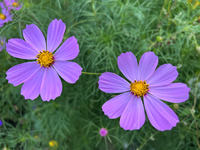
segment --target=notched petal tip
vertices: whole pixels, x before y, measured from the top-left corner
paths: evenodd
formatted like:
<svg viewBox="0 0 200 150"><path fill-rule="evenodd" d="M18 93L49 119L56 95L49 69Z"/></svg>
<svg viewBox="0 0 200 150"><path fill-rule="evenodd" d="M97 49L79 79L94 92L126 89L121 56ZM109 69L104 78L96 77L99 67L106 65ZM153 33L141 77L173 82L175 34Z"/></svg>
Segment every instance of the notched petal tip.
<svg viewBox="0 0 200 150"><path fill-rule="evenodd" d="M179 122L178 120L177 122L170 127L165 129L160 129L162 128L157 129L156 127L156 129L163 132L166 131L172 130L173 127L176 127Z"/></svg>
<svg viewBox="0 0 200 150"><path fill-rule="evenodd" d="M176 66L172 66L171 64L164 64L160 66L155 70L155 71L150 77L147 81L150 85L150 87L159 86L167 85L171 83L178 77L178 73L177 68Z"/></svg>
<svg viewBox="0 0 200 150"><path fill-rule="evenodd" d="M157 66L159 59L158 61L158 56L155 55L154 52L148 51L150 52L145 52L140 59L138 69L138 79L141 80L146 80L150 77L151 77L155 70Z"/></svg>
<svg viewBox="0 0 200 150"><path fill-rule="evenodd" d="M147 114L148 117L150 122L154 127L155 128L160 131L171 130L173 126L174 127L175 127L179 121L179 119L175 112L167 105L163 102L157 98L149 94L147 94L144 98L144 103Z"/></svg>
<svg viewBox="0 0 200 150"><path fill-rule="evenodd" d="M82 73L82 67L78 64L74 62L66 61L56 61L53 65L53 66L59 75L67 82L71 84L77 83L76 82L79 78Z"/></svg>
<svg viewBox="0 0 200 150"><path fill-rule="evenodd" d="M133 81L138 79L138 65L137 60L135 56L132 52L125 52L127 53L123 53L119 56L118 57L118 61L117 59L118 66L120 70L129 81L133 82L135 82Z"/></svg>

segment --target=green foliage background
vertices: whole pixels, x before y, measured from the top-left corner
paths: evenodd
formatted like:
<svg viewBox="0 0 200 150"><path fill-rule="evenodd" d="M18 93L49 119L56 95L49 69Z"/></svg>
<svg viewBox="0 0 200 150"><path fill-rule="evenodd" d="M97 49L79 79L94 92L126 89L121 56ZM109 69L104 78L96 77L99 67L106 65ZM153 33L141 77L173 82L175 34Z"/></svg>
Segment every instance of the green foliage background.
<svg viewBox="0 0 200 150"><path fill-rule="evenodd" d="M144 125L140 130L128 131L123 130L119 125L119 119L110 119L101 111L101 106L114 95L105 93L98 89L99 74L82 74L79 80L74 84L70 84L62 80L63 88L61 96L49 102L43 102L40 97L33 101L24 99L20 92L22 85L15 87L6 80L6 71L13 66L26 61L12 57L4 49L0 54L0 118L4 124L0 127L0 149L6 148L12 150L50 150L54 149L61 150L136 150L196 150L200 148L198 144L199 140L198 133L200 121L200 105L199 101L200 97L200 83L199 79L200 73L200 51L198 47L200 43L200 19L198 22L198 17L200 17L200 6L194 9L192 3L187 3L187 0L76 0L24 0L22 8L18 11L13 11L14 14L13 21L6 24L0 29L0 36L8 38L19 38L23 39L22 32L25 28L27 24L36 24L41 30L46 37L49 23L55 18L61 19L67 26L63 41L72 36L76 37L80 46L80 52L78 56L74 61L82 66L83 72L102 73L107 71L116 73L123 77L118 68L117 63L117 58L121 53L130 51L134 53L138 61L144 52L153 51L159 58L159 66L166 63L170 63L178 68L179 75L175 82L182 82L187 84L191 88L190 97L186 102L179 104L177 109L172 103L167 103L176 113L179 117L180 123L170 131L157 131L150 123L147 117ZM103 127L108 128L108 135L104 138L99 135L99 129ZM49 141L54 140L58 142L58 147L49 147Z"/></svg>

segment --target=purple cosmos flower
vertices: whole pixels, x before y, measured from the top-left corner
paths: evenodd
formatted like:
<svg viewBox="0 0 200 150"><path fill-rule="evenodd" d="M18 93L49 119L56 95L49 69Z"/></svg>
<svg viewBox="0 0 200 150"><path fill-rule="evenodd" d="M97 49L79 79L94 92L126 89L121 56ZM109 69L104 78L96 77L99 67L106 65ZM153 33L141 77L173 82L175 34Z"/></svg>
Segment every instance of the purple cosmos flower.
<svg viewBox="0 0 200 150"><path fill-rule="evenodd" d="M6 38L4 38L0 37L0 50L1 52L4 48L5 49L6 42Z"/></svg>
<svg viewBox="0 0 200 150"><path fill-rule="evenodd" d="M107 135L108 133L107 129L103 128L101 128L99 132L99 134L103 137Z"/></svg>
<svg viewBox="0 0 200 150"><path fill-rule="evenodd" d="M4 125L3 124L1 120L0 121L0 126Z"/></svg>
<svg viewBox="0 0 200 150"><path fill-rule="evenodd" d="M21 6L17 0L4 0L5 7L6 6L8 9L9 12L11 9L17 10L21 9L22 5Z"/></svg>
<svg viewBox="0 0 200 150"><path fill-rule="evenodd" d="M17 65L11 68L7 71L7 75L6 79L15 86L17 86L22 83L24 83L21 90L21 94L27 99L35 100L40 94L43 101L48 101L53 100L61 94L62 90L62 84L58 74L66 81L70 83L75 83L79 78L81 74L82 68L78 64L67 60L71 60L77 57L79 50L79 46L77 40L74 36L69 38L59 47L62 41L66 26L62 21L55 19L49 24L47 36L47 48L46 45L45 38L43 34L40 30L35 24L27 25L25 30L23 30L23 34L25 41L21 39L16 38L10 39L6 45L6 49L8 53L14 57L32 60L37 59L37 61L28 62ZM54 52L58 47L58 49L54 54Z"/></svg>
<svg viewBox="0 0 200 150"><path fill-rule="evenodd" d="M170 107L160 100L161 99L169 102L180 103L186 101L189 97L189 89L186 84L180 83L171 83L176 79L178 75L176 68L170 64L165 64L161 66L156 69L158 62L158 57L152 52L147 52L143 54L138 65L136 57L134 56L132 52L127 52L121 54L118 58L118 66L120 70L124 75L131 83L125 80L116 74L108 72L102 74L99 78L99 88L103 91L107 93L123 93L119 95L114 97L105 103L102 107L103 112L111 119L117 118L121 116L120 121L120 126L126 130L132 130L141 128L145 121L145 114L143 104L144 103L147 115L151 123L156 129L161 131L168 130L175 126L179 121L177 116Z"/></svg>
<svg viewBox="0 0 200 150"><path fill-rule="evenodd" d="M1 28L4 24L5 23L9 21L12 21L12 17L13 15L9 13L9 12L6 8L2 2L0 2L1 11L0 12L0 26Z"/></svg>

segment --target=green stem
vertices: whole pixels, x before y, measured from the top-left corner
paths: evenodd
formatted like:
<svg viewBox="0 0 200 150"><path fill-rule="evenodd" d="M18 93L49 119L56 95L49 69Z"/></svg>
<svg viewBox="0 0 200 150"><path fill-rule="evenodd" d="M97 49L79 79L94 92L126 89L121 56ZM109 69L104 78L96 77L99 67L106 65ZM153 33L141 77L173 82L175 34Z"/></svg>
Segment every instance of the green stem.
<svg viewBox="0 0 200 150"><path fill-rule="evenodd" d="M103 73L96 73L86 72L82 72L82 74L86 74L95 75L101 75Z"/></svg>

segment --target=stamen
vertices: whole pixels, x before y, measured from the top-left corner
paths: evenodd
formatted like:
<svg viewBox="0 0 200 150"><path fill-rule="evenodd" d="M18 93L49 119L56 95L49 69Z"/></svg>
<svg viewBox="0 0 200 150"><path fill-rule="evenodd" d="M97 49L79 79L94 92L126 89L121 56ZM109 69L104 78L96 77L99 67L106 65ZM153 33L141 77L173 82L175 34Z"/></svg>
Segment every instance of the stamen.
<svg viewBox="0 0 200 150"><path fill-rule="evenodd" d="M44 51L40 51L39 54L37 54L36 58L39 58L37 60L39 65L40 63L41 68L42 66L45 67L50 67L54 62L54 58L52 52L50 52L47 50L48 51L42 50Z"/></svg>
<svg viewBox="0 0 200 150"><path fill-rule="evenodd" d="M149 88L149 84L146 83L146 81L140 81L142 80L139 81L135 80L133 84L133 82L131 82L130 87L131 92L135 95L139 97L139 96L143 96L148 92Z"/></svg>
<svg viewBox="0 0 200 150"><path fill-rule="evenodd" d="M6 16L2 13L0 13L0 19L5 20L6 18Z"/></svg>
<svg viewBox="0 0 200 150"><path fill-rule="evenodd" d="M4 44L2 40L0 43L0 45L3 45Z"/></svg>

